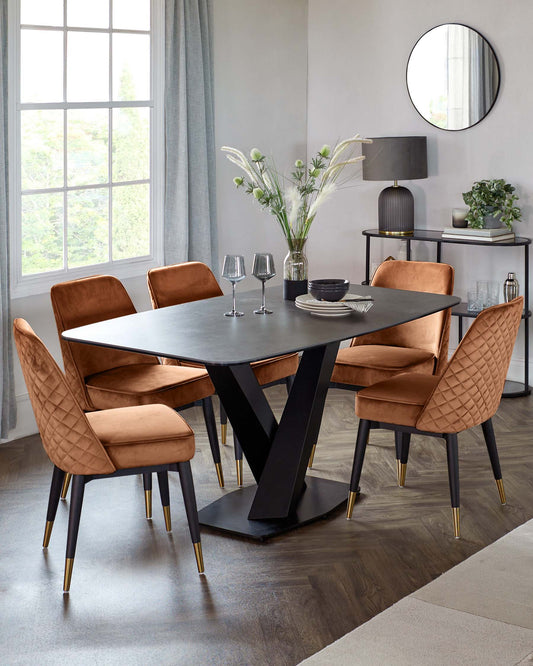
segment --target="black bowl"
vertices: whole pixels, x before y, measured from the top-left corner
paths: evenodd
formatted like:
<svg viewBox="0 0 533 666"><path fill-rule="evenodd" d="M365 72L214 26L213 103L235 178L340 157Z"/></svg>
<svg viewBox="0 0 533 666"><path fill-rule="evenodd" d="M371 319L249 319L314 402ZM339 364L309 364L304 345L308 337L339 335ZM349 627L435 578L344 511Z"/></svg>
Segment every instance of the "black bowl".
<svg viewBox="0 0 533 666"><path fill-rule="evenodd" d="M350 281L343 279L320 279L309 281L308 291L316 300L323 300L332 302L341 300L346 294L350 286Z"/></svg>

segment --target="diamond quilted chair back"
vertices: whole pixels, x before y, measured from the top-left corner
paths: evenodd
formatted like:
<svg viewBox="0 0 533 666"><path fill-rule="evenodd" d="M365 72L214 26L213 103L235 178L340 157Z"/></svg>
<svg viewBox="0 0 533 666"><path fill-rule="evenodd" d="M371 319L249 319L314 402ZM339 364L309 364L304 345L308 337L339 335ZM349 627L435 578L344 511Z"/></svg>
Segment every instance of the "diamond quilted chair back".
<svg viewBox="0 0 533 666"><path fill-rule="evenodd" d="M101 443L90 426L84 413L75 399L59 367L43 343L25 320L19 318L14 321L14 337L22 369L43 445L51 461L63 471L73 474L105 474L114 472L115 468Z"/></svg>
<svg viewBox="0 0 533 666"><path fill-rule="evenodd" d="M494 306L481 312L472 324L449 362L433 392L420 415L416 425L418 429L433 432L459 432L484 422L493 416L499 405L523 309L523 296L510 302Z"/></svg>

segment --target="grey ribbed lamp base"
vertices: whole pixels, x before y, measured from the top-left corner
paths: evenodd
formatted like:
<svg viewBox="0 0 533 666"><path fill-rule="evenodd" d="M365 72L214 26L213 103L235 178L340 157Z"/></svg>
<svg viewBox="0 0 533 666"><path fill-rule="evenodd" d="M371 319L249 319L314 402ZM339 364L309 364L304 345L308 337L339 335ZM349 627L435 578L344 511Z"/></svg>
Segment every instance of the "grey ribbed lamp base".
<svg viewBox="0 0 533 666"><path fill-rule="evenodd" d="M412 194L407 188L400 186L393 186L385 188L380 194L378 201L378 226L380 233L387 235L412 235L414 228L414 199Z"/></svg>

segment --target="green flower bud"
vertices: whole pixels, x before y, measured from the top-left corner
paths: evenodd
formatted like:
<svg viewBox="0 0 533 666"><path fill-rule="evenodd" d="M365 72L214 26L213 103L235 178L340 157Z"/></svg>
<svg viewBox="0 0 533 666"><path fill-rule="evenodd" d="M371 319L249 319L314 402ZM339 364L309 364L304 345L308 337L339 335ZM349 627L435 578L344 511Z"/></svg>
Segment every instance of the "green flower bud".
<svg viewBox="0 0 533 666"><path fill-rule="evenodd" d="M331 149L329 145L325 144L321 149L319 152L320 155L325 158L329 157L330 153L331 153Z"/></svg>
<svg viewBox="0 0 533 666"><path fill-rule="evenodd" d="M295 167L298 168L302 168L304 165L303 161L299 159L295 161Z"/></svg>
<svg viewBox="0 0 533 666"><path fill-rule="evenodd" d="M255 187L252 192L254 197L258 200L259 200L263 197L264 193L262 189Z"/></svg>
<svg viewBox="0 0 533 666"><path fill-rule="evenodd" d="M319 176L320 172L320 169L316 168L311 171L310 172L310 176L315 177L315 178Z"/></svg>
<svg viewBox="0 0 533 666"><path fill-rule="evenodd" d="M256 148L253 148L250 153L251 159L255 162L260 161L263 157L263 156L260 150Z"/></svg>
<svg viewBox="0 0 533 666"><path fill-rule="evenodd" d="M243 185L244 179L241 177L234 177L233 180L234 184L238 187L242 185Z"/></svg>

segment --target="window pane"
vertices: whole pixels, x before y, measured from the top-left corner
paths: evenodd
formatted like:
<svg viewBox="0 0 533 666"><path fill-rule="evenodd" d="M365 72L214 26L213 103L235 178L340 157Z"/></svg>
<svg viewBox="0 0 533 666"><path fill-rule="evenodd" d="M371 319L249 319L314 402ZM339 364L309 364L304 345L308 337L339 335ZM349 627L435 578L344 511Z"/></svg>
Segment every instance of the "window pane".
<svg viewBox="0 0 533 666"><path fill-rule="evenodd" d="M149 179L150 173L149 140L150 112L148 108L134 108L113 109L113 182Z"/></svg>
<svg viewBox="0 0 533 666"><path fill-rule="evenodd" d="M150 30L150 0L113 0L113 28L118 29L143 30Z"/></svg>
<svg viewBox="0 0 533 666"><path fill-rule="evenodd" d="M90 101L105 101L109 99L109 35L105 34L85 32L69 32L67 52L68 63L67 70L67 101L71 102Z"/></svg>
<svg viewBox="0 0 533 666"><path fill-rule="evenodd" d="M25 275L63 269L63 195L59 193L48 194L22 195L22 274Z"/></svg>
<svg viewBox="0 0 533 666"><path fill-rule="evenodd" d="M108 182L108 134L109 112L105 109L79 109L67 111L67 177L69 186L78 185L88 185Z"/></svg>
<svg viewBox="0 0 533 666"><path fill-rule="evenodd" d="M113 230L112 234L113 242L113 260L118 260L148 255L150 251L150 193L148 183L138 185L122 186L113 188Z"/></svg>
<svg viewBox="0 0 533 666"><path fill-rule="evenodd" d="M21 112L21 190L63 187L63 110L27 110Z"/></svg>
<svg viewBox="0 0 533 666"><path fill-rule="evenodd" d="M108 189L104 188L68 192L68 268L108 262Z"/></svg>
<svg viewBox="0 0 533 666"><path fill-rule="evenodd" d="M67 0L67 25L73 27L109 28L109 0L75 0Z"/></svg>
<svg viewBox="0 0 533 666"><path fill-rule="evenodd" d="M63 33L58 31L21 30L21 103L42 102L63 102Z"/></svg>
<svg viewBox="0 0 533 666"><path fill-rule="evenodd" d="M150 100L150 37L146 35L126 34L113 34L113 99L121 101L136 100Z"/></svg>
<svg viewBox="0 0 533 666"><path fill-rule="evenodd" d="M21 24L27 24L53 26L63 26L63 0L48 0L44 3L43 0L21 0Z"/></svg>

